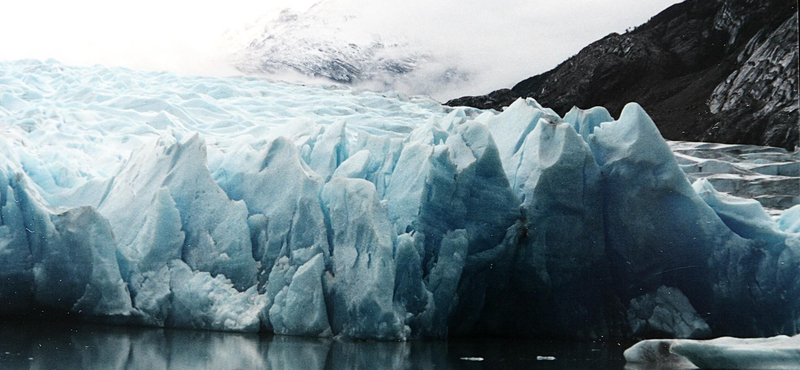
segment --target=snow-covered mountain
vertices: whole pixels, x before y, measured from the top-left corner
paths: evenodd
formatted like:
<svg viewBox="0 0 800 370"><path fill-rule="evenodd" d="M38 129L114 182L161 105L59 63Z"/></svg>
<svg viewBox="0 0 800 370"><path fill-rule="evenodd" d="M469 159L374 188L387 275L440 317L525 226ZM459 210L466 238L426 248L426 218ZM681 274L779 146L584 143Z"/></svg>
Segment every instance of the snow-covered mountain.
<svg viewBox="0 0 800 370"><path fill-rule="evenodd" d="M348 84L383 91L391 90L411 94L436 95L451 86L465 83L469 78L469 74L457 66L452 59L420 46L415 40L387 31L373 31L382 29L369 24L374 21L365 13L365 9L351 2L336 0L328 0L317 3L305 11L285 9L276 16L263 16L255 24L248 27L249 31L232 32L228 39L241 38L249 42L231 56L232 62L241 72L272 75L291 75L325 79L339 83Z"/></svg>

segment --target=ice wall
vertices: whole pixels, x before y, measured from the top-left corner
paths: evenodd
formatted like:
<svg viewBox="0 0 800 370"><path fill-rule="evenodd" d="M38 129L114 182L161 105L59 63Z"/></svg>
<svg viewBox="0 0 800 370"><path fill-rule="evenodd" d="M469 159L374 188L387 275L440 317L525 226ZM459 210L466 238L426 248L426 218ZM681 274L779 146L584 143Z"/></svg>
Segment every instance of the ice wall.
<svg viewBox="0 0 800 370"><path fill-rule="evenodd" d="M758 202L720 193L706 179L691 183L644 109L632 102L615 121L603 108L573 109L564 119L532 100L519 100L502 112L444 108L424 99L242 79L209 79L96 68L67 68L55 62L0 63L0 241L0 315L27 316L42 312L66 314L93 321L232 331L269 331L277 334L391 340L479 333L593 339L620 337L796 334L800 328L800 243L797 206L774 220Z"/></svg>

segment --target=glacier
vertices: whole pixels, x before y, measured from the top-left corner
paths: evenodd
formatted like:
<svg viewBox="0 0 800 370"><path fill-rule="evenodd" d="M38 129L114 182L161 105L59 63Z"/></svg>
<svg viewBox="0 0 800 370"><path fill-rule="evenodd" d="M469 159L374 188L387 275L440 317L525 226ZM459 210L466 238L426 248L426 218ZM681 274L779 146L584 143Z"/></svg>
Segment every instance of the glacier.
<svg viewBox="0 0 800 370"><path fill-rule="evenodd" d="M90 322L325 337L390 340L484 334L576 339L797 335L800 326L800 156L773 148L665 141L641 105L630 103L616 120L603 108L574 109L562 117L531 99L517 101L502 112L444 107L429 98L247 78L209 78L101 67L69 67L54 61L0 62L0 318L68 317Z"/></svg>

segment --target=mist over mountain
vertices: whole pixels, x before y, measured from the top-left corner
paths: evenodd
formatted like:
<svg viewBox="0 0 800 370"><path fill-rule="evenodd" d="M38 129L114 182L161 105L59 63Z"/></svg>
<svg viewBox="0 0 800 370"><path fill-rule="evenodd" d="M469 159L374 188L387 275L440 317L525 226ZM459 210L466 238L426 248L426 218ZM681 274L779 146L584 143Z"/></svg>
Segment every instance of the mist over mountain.
<svg viewBox="0 0 800 370"><path fill-rule="evenodd" d="M538 1L504 0L492 4L476 1L441 0L433 3L419 0L373 3L362 0L323 0L308 8L294 8L266 14L250 25L231 31L227 37L235 48L228 59L240 72L288 80L316 79L323 82L345 84L376 91L396 91L410 95L428 95L443 101L455 96L478 93L507 85L524 77L550 68L576 52L588 42L602 35L638 24L660 9L672 4L675 0L658 0L646 4L625 0L602 6L585 1L556 4ZM599 18L598 14L615 14ZM566 23L560 19L572 19Z"/></svg>
<svg viewBox="0 0 800 370"><path fill-rule="evenodd" d="M284 75L326 79L337 83L354 85L375 90L395 90L428 95L435 94L444 85L456 85L467 82L470 74L459 69L454 61L444 58L433 51L418 45L406 37L390 33L372 33L364 30L364 10L357 7L342 6L341 2L329 1L317 3L305 12L288 9L282 10L277 18L259 21L262 31L244 48L230 57L236 69L249 74Z"/></svg>

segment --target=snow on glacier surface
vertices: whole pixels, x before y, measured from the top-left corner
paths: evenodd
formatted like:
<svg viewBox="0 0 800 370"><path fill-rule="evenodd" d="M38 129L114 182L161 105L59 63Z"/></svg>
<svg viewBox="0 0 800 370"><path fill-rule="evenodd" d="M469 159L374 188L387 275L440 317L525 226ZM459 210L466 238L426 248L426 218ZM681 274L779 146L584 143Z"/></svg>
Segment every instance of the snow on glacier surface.
<svg viewBox="0 0 800 370"><path fill-rule="evenodd" d="M501 112L444 107L429 99L245 78L218 79L95 67L70 68L53 61L0 62L0 315L27 315L33 310L74 313L87 320L217 330L268 331L280 334L393 340L472 333L516 334L594 339L610 336L612 327L623 327L637 337L658 334L676 336L795 334L800 328L800 243L798 205L775 217L795 203L796 154L761 148L665 142L641 106L628 104L616 122L604 108L574 109L563 118L531 99L519 100ZM768 179L763 186L742 190L739 183L719 176L756 176Z"/></svg>

